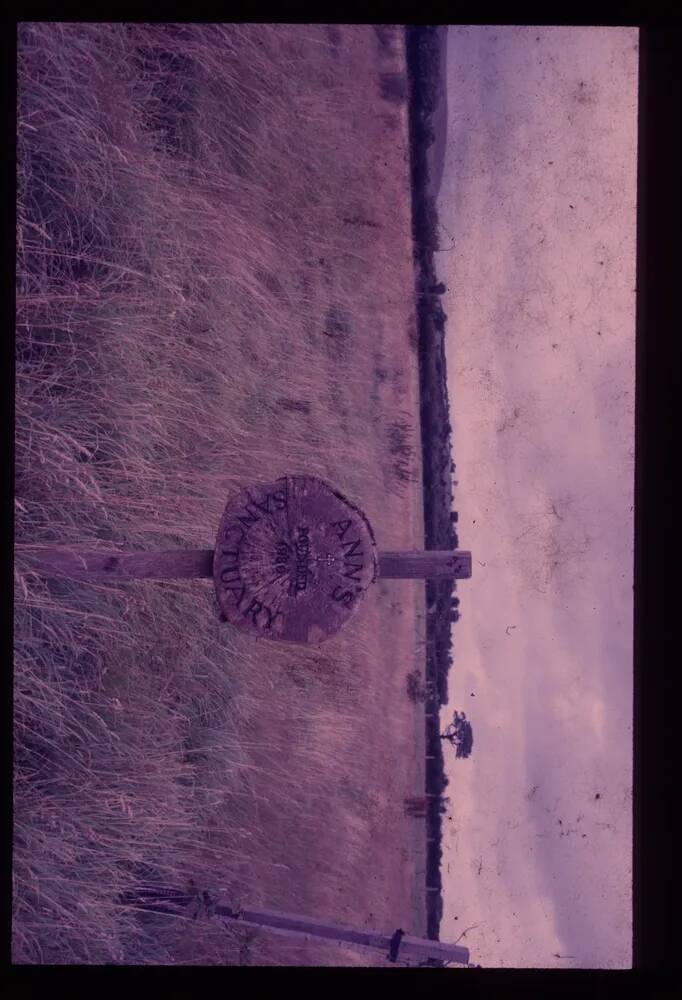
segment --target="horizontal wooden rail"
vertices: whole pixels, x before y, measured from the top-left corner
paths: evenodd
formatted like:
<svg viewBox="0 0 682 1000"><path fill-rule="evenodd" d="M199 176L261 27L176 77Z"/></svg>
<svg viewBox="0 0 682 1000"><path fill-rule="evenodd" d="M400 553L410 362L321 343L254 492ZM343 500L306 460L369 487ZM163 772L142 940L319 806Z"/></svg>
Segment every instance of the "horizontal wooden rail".
<svg viewBox="0 0 682 1000"><path fill-rule="evenodd" d="M133 891L125 892L120 902L133 907L171 916L196 915L200 912L205 916L217 918L227 922L264 930L277 934L318 943L325 941L351 947L377 949L398 959L426 960L431 959L468 965L470 956L469 950L456 944L414 937L401 931L391 935L376 930L362 929L326 921L312 917L264 909L246 908L236 910L211 900L209 906L201 901L199 909L191 907L199 901L199 897L185 894L181 891L149 886L137 892Z"/></svg>
<svg viewBox="0 0 682 1000"><path fill-rule="evenodd" d="M387 954L391 947L392 935L370 930L362 930L306 917L266 910L244 909L236 920L222 906L215 906L216 915L235 922L320 942L325 939L338 943L379 949ZM399 957L419 960L434 959L468 965L470 954L467 948L453 944L427 939L422 939L405 934L399 940Z"/></svg>
<svg viewBox="0 0 682 1000"><path fill-rule="evenodd" d="M28 568L42 576L64 576L77 579L100 580L151 579L197 579L212 578L214 550L210 549L125 552L119 551L85 551L64 547L27 547L15 549L16 557L27 564Z"/></svg>
<svg viewBox="0 0 682 1000"><path fill-rule="evenodd" d="M466 551L430 550L425 551L396 551L379 553L379 576L383 578L450 578L467 579L471 577L471 553Z"/></svg>
<svg viewBox="0 0 682 1000"><path fill-rule="evenodd" d="M27 568L42 576L63 576L71 578L97 580L156 579L195 579L212 578L214 551L210 549L193 550L141 551L137 552L81 550L66 547L44 546L18 546L15 551L16 557L26 564ZM466 579L471 577L471 553L463 551L396 551L379 553L379 576L383 578L405 579L446 578Z"/></svg>

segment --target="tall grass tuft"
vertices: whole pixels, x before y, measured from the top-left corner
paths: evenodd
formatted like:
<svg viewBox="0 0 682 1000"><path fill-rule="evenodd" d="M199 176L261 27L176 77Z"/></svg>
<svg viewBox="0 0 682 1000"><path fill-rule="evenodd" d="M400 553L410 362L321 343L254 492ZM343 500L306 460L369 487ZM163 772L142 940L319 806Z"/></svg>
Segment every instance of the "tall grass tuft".
<svg viewBox="0 0 682 1000"><path fill-rule="evenodd" d="M408 199L399 119L366 110L370 81L379 86L370 31L344 27L346 62L341 64L323 26L43 23L19 25L17 146L16 541L98 548L210 547L228 494L242 484L302 473L322 476L361 502L390 547L414 544L416 505L385 496L386 439L399 400L414 402L415 361L409 350L411 297ZM25 963L174 963L342 961L334 949L311 952L216 927L137 913L117 901L144 876L172 886L193 879L233 900L348 918L355 904L340 889L368 864L368 822L382 795L367 791L365 749L386 738L377 767L392 760L406 739L362 712L365 698L391 700L381 664L396 652L377 650L378 606L322 650L266 647L219 624L211 582L99 584L40 580L17 558L15 569L13 959ZM375 351L384 351L394 381L370 404ZM343 223L364 213L380 220L380 229Z"/></svg>

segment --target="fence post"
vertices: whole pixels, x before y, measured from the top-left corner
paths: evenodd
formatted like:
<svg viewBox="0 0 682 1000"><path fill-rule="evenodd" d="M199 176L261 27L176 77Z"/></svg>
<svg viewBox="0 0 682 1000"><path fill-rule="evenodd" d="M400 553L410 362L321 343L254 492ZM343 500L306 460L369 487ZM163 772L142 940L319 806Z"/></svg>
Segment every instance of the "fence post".
<svg viewBox="0 0 682 1000"><path fill-rule="evenodd" d="M376 949L400 959L409 958L424 961L430 959L469 965L469 950L459 945L415 937L398 930L393 935L320 920L311 917L265 909L243 908L237 910L211 901L210 907L206 912L230 924L247 926L305 940ZM178 908L183 909L192 902L194 898L159 887L155 893L152 887L147 887L137 895L133 892L126 893L122 901L140 908L170 915L178 915Z"/></svg>

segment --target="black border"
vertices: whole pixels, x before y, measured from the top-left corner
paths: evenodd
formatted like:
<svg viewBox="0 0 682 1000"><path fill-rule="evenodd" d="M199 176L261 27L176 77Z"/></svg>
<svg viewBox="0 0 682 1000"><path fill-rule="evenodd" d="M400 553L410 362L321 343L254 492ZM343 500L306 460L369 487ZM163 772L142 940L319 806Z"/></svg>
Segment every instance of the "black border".
<svg viewBox="0 0 682 1000"><path fill-rule="evenodd" d="M674 655L672 647L672 579L671 542L678 534L672 524L673 394L681 392L679 336L681 325L678 287L680 278L680 182L682 175L680 156L680 33L672 28L644 25L640 28L637 250L637 304L635 434L634 804L633 916L634 920L633 963L637 970L663 970L672 953L672 919L673 825L671 808L673 779L671 718L673 699Z"/></svg>
<svg viewBox="0 0 682 1000"><path fill-rule="evenodd" d="M629 980L642 989L655 988L672 962L673 819L671 806L673 777L672 738L673 678L677 672L672 640L672 545L679 537L672 524L673 424L673 395L680 392L679 307L680 239L680 30L625 16L616 21L596 20L600 24L640 24L640 48L638 210L635 567L635 689L634 744L635 755L634 972L570 970L471 970L465 979L469 988L512 987L572 992L591 984L600 989L612 982L619 991ZM14 233L8 224L4 231L7 324L4 342L8 364L2 366L6 388L3 396L7 447L3 456L7 583L9 618L11 624L11 548L13 541L13 426L14 380L12 374L13 337L6 332L12 330ZM3 59L6 150L13 148L16 98L16 21L3 34ZM8 965L11 899L11 798L4 813L8 865L5 869L7 934L3 941ZM8 790L11 786L11 676L6 670L4 744ZM5 156L3 181L8 204L15 189L14 164ZM14 966L25 983L43 975L43 967ZM391 970L331 970L334 976L392 974ZM418 970L419 974L443 977L451 970ZM127 976L128 969L105 967L107 975ZM167 970L145 969L143 975L162 976ZM46 967L49 973L56 968L66 977L71 967ZM73 967L93 976L100 968ZM179 985L185 970L171 969ZM449 983L454 988L463 988L462 979ZM587 23L577 17L562 23Z"/></svg>

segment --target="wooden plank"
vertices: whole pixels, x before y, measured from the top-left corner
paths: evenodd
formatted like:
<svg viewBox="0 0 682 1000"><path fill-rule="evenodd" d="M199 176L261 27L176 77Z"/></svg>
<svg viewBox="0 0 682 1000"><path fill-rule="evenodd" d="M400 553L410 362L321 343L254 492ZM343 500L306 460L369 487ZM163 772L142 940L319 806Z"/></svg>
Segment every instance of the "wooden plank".
<svg viewBox="0 0 682 1000"><path fill-rule="evenodd" d="M17 546L15 555L39 575L99 579L150 579L213 578L214 550L171 550L130 552L111 550L81 550L65 547L64 546ZM406 552L378 552L378 574L384 578L456 577L467 578L471 575L471 552L410 551Z"/></svg>
<svg viewBox="0 0 682 1000"><path fill-rule="evenodd" d="M229 909L219 905L215 907L215 915L222 916L224 910L228 920L262 928L283 931L321 941L326 940L379 949L388 954L391 944L392 935L372 930L362 930L339 924L321 921L313 918L267 910L244 909L236 919ZM454 944L419 938L404 933L401 939L399 949L400 958L426 959L430 958L467 965L469 961L469 949Z"/></svg>
<svg viewBox="0 0 682 1000"><path fill-rule="evenodd" d="M218 903L205 892L201 897L162 887L147 886L124 893L119 901L125 905L174 917L203 916L218 918L228 923L251 927L294 938L318 943L325 942L365 949L380 949L388 956L397 943L395 934L357 928L302 915L264 909L246 908L235 909ZM397 955L398 959L435 959L469 965L469 949L454 944L414 937L401 931Z"/></svg>
<svg viewBox="0 0 682 1000"><path fill-rule="evenodd" d="M469 579L472 574L471 552L458 550L450 551L432 550L434 551L395 551L379 553L379 577L400 579L411 578L446 578Z"/></svg>
<svg viewBox="0 0 682 1000"><path fill-rule="evenodd" d="M78 579L119 581L130 579L195 579L212 578L214 550L176 550L141 552L101 551L96 550L84 551L65 547L43 546L23 546L15 548L15 556L31 570L42 576Z"/></svg>

